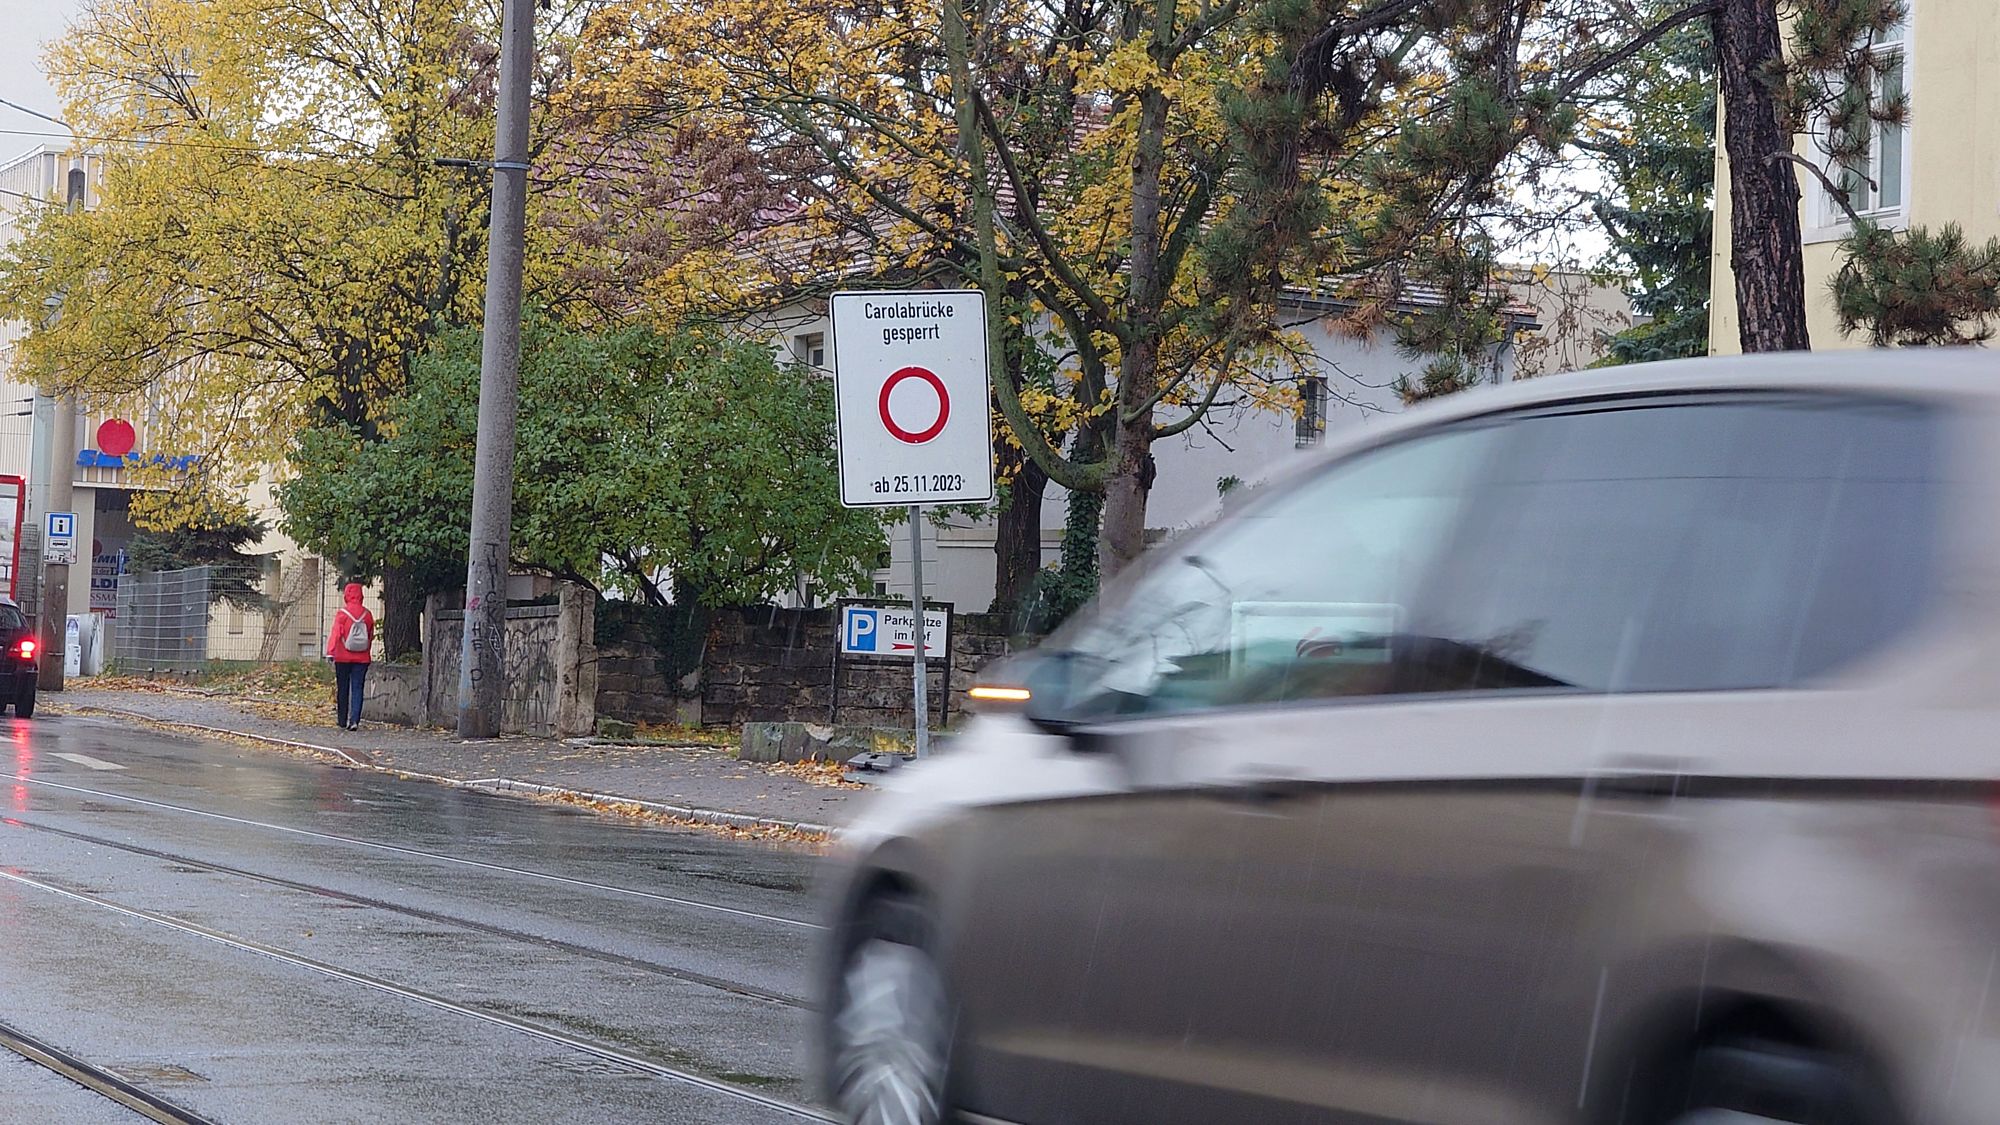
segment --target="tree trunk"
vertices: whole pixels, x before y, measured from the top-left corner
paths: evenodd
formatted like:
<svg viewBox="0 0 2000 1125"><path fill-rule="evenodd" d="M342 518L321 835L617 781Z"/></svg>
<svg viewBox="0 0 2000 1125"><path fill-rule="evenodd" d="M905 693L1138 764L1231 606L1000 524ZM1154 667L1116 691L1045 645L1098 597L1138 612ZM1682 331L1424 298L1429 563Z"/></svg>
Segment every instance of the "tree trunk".
<svg viewBox="0 0 2000 1125"><path fill-rule="evenodd" d="M1162 276L1162 181L1168 108L1166 94L1155 87L1141 91L1133 173L1132 247L1129 275L1131 337L1121 359L1116 397L1117 414L1106 484L1100 556L1101 578L1110 579L1144 553L1147 498L1155 474L1150 449L1154 436L1154 396L1159 387L1158 332L1167 279Z"/></svg>
<svg viewBox="0 0 2000 1125"><path fill-rule="evenodd" d="M1740 348L1745 352L1808 350L1799 181L1790 157L1793 138L1782 118L1772 85L1783 46L1774 0L1722 0L1711 19L1724 114L1724 139L1729 165L1731 260L1738 308Z"/></svg>
<svg viewBox="0 0 2000 1125"><path fill-rule="evenodd" d="M425 599L424 593L418 588L407 568L392 565L383 567L381 578L384 613L380 626L385 658L392 660L420 651L422 642L421 618Z"/></svg>
<svg viewBox="0 0 2000 1125"><path fill-rule="evenodd" d="M1033 459L1003 441L997 451L1003 469L1011 469L1012 475L1006 505L998 514L995 543L996 593L991 612L1014 614L1028 594L1042 563L1041 526L1047 475Z"/></svg>
<svg viewBox="0 0 2000 1125"><path fill-rule="evenodd" d="M1115 429L1104 495L1099 568L1101 578L1111 578L1140 557L1145 547L1145 518L1154 469L1151 453L1153 422L1153 409L1147 406L1134 417L1120 419ZM1120 372L1121 390L1127 381L1149 387L1156 378L1156 353L1150 341L1129 352Z"/></svg>

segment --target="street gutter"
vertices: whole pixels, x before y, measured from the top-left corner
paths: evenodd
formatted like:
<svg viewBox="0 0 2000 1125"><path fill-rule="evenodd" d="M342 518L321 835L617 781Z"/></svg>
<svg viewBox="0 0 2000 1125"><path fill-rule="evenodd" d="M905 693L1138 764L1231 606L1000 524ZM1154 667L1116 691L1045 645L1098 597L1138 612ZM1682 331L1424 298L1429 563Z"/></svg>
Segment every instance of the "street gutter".
<svg viewBox="0 0 2000 1125"><path fill-rule="evenodd" d="M159 727L244 739L336 757L351 768L371 770L396 777L431 782L465 790L505 796L531 796L569 801L635 808L668 819L717 828L781 831L830 839L836 830L831 825L763 817L717 809L681 805L499 777L467 780L377 764L357 757L340 748L274 736L177 720L161 719L138 712L95 704L64 707L71 713L113 716Z"/></svg>

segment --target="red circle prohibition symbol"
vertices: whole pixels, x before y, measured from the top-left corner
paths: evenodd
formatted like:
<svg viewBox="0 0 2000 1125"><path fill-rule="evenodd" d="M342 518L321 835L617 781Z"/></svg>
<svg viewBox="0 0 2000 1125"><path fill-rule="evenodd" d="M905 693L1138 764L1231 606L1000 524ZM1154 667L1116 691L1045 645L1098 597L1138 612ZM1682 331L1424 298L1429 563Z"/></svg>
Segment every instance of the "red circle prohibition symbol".
<svg viewBox="0 0 2000 1125"><path fill-rule="evenodd" d="M926 443L940 434L945 427L949 417L950 403L946 387L938 376L928 369L918 366L909 366L897 370L884 382L879 396L878 409L882 422L891 435L903 442L915 445ZM916 431L908 430L897 424L890 412L889 401L893 389L907 379L919 379L929 384L938 395L938 407L936 419L928 428Z"/></svg>

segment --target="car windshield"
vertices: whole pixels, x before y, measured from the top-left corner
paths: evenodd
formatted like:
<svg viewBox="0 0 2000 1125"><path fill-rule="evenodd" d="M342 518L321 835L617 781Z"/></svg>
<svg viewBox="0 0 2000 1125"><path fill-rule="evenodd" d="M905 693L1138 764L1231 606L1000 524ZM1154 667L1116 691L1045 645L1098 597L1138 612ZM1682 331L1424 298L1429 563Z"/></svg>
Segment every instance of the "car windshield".
<svg viewBox="0 0 2000 1125"><path fill-rule="evenodd" d="M1410 606L1430 543L1443 533L1462 503L1468 479L1493 454L1496 430L1472 427L1367 451L1311 475L1274 482L1240 511L1164 550L1142 572L1121 580L1083 621L1053 638L1049 646L1067 681L1059 708L1072 718L1173 711L1212 705L1388 691L1398 666L1422 652L1426 659L1453 659L1411 634Z"/></svg>
<svg viewBox="0 0 2000 1125"><path fill-rule="evenodd" d="M1245 511L1162 551L1151 567L1114 585L1103 604L1051 643L1042 716L1067 721L1340 696L1564 688L1611 692L1774 688L1821 678L1898 632L1921 611L1930 566L1933 421L1928 411L1893 402L1741 397L1680 408L1553 410L1423 435L1355 455L1316 474L1277 485Z"/></svg>

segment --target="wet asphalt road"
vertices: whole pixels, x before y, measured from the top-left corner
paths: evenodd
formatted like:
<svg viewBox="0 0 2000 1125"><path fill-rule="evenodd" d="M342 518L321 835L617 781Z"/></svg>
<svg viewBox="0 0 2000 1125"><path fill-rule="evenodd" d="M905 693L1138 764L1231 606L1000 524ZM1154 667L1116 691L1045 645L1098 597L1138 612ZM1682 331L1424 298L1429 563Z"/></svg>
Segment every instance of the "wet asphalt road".
<svg viewBox="0 0 2000 1125"><path fill-rule="evenodd" d="M789 1122L814 1119L787 1108L810 1098L802 1077L811 855L689 831L641 827L561 807L493 797L83 718L0 719L0 1022L216 1122ZM0 1122L141 1120L135 1115L13 1055L0 1052Z"/></svg>

